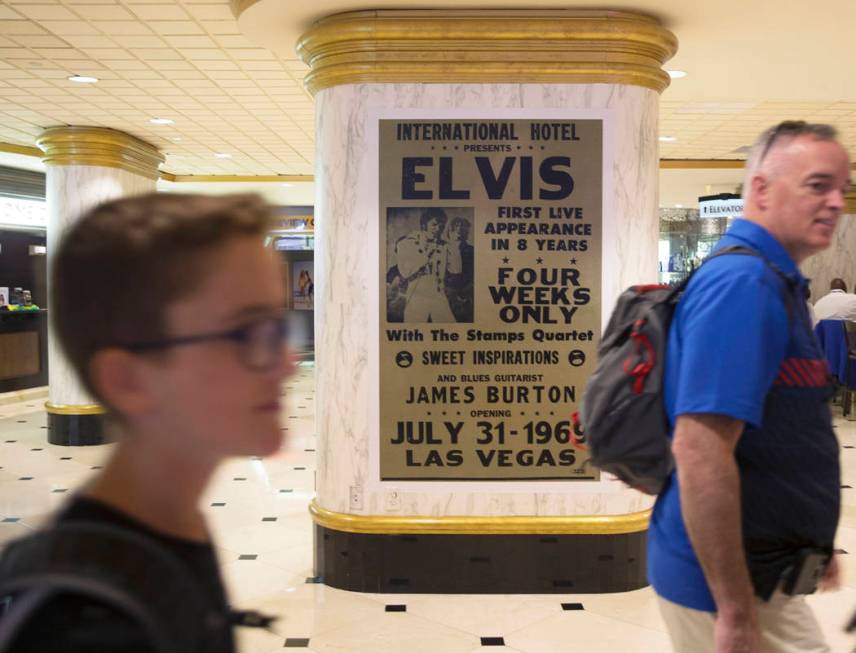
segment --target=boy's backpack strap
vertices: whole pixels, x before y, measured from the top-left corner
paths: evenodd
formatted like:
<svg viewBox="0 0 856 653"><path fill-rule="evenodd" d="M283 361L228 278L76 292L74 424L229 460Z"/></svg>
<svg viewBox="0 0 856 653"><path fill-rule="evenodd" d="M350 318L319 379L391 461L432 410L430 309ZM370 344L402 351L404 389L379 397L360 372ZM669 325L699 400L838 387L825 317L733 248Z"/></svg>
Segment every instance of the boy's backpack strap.
<svg viewBox="0 0 856 653"><path fill-rule="evenodd" d="M5 653L19 630L41 607L60 595L91 599L131 618L141 629L158 653L189 653L203 650L209 613L204 593L180 561L156 541L138 532L102 522L72 521L57 523L44 530L10 543L0 558L0 598L5 604L5 613L0 621L0 653ZM224 623L229 615L222 615Z"/></svg>
<svg viewBox="0 0 856 653"><path fill-rule="evenodd" d="M130 593L101 579L87 577L74 573L47 572L13 580L0 585L0 596L21 595L18 599L8 601L10 606L0 621L0 653L11 653L17 637L36 614L52 600L62 596L72 596L91 600L97 604L106 605L131 618L146 636L146 641L153 653L181 653L156 620L151 610L146 608L139 599Z"/></svg>

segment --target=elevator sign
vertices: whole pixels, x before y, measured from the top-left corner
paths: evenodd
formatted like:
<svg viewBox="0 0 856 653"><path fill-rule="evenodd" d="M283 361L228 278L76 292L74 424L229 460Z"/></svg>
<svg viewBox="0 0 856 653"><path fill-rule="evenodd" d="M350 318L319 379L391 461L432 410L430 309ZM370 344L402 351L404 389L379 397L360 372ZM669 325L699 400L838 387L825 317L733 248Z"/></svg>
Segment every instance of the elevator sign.
<svg viewBox="0 0 856 653"><path fill-rule="evenodd" d="M704 196L699 198L699 215L701 219L726 218L742 216L743 212L743 200L741 196L734 194L722 194L714 196Z"/></svg>

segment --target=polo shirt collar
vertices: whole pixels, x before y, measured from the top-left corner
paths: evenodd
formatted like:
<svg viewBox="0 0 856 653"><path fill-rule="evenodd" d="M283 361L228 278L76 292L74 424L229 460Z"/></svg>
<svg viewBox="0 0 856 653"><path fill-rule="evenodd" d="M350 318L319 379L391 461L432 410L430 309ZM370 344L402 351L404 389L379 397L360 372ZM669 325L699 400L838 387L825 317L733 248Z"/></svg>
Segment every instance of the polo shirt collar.
<svg viewBox="0 0 856 653"><path fill-rule="evenodd" d="M747 219L740 218L734 221L727 235L744 242L761 253L766 258L777 266L787 275L792 276L803 285L808 281L802 274L798 266L786 251L779 241L774 238L770 232L760 225Z"/></svg>

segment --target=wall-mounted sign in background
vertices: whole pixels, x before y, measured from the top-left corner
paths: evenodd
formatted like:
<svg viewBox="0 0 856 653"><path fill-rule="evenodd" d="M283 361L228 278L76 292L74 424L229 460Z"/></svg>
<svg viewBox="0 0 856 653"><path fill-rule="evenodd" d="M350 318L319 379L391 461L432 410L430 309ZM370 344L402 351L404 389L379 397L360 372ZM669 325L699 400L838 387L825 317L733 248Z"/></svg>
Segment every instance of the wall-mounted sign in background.
<svg viewBox="0 0 856 653"><path fill-rule="evenodd" d="M575 446L571 416L581 398L583 384L593 369L600 323L603 168L603 121L599 119L471 119L413 120L404 118L379 120L380 199L380 480L492 480L599 479L583 448Z"/></svg>
<svg viewBox="0 0 856 653"><path fill-rule="evenodd" d="M743 216L743 200L740 195L727 193L716 195L699 197L699 216L701 219L724 218Z"/></svg>
<svg viewBox="0 0 856 653"><path fill-rule="evenodd" d="M292 263L292 276L293 306L295 310L303 310L312 311L314 307L314 264L311 259L306 261L296 261Z"/></svg>
<svg viewBox="0 0 856 653"><path fill-rule="evenodd" d="M273 227L273 231L278 232L314 232L314 215L303 215L301 216L278 216Z"/></svg>

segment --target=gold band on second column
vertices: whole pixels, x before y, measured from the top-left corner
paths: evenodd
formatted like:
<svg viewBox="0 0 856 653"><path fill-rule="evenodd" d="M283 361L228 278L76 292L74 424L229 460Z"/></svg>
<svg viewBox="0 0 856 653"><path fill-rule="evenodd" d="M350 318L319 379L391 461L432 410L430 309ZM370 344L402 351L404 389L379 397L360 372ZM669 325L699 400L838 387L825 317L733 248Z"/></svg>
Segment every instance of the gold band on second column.
<svg viewBox="0 0 856 653"><path fill-rule="evenodd" d="M46 412L50 414L67 415L88 415L105 414L105 409L101 406L96 404L84 405L60 405L47 402L45 404Z"/></svg>
<svg viewBox="0 0 856 653"><path fill-rule="evenodd" d="M662 92L670 81L661 65L677 51L677 38L652 17L631 11L576 10L384 10L341 13L321 19L299 39L298 52L311 69L304 82L311 93L337 85L372 82L385 83L598 83L638 85Z"/></svg>
<svg viewBox="0 0 856 653"><path fill-rule="evenodd" d="M152 145L124 132L107 128L70 126L47 128L36 140L36 144L44 153L42 160L46 165L82 165L112 167L122 169L152 179L158 179L158 167L164 160L164 156Z"/></svg>

